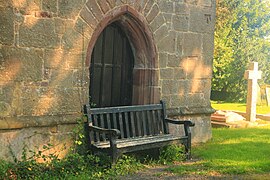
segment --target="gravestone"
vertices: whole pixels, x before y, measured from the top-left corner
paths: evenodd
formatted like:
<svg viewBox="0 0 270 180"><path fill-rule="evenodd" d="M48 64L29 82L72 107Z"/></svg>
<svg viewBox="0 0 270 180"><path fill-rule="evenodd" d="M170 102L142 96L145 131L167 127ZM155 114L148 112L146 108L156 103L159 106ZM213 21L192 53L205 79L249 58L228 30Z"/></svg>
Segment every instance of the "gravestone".
<svg viewBox="0 0 270 180"><path fill-rule="evenodd" d="M261 79L261 71L258 71L258 62L253 62L251 63L250 64L248 70L245 71L245 75L244 76L248 81L248 89L247 98L246 115L246 119L253 122L256 121L256 111L257 93L258 92L257 85L257 80L260 79Z"/></svg>

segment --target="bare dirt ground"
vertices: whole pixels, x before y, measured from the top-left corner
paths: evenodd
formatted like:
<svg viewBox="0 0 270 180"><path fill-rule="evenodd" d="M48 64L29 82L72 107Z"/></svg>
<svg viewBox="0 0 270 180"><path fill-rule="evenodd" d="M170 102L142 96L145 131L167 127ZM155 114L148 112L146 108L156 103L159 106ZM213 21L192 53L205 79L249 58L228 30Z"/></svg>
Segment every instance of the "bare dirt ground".
<svg viewBox="0 0 270 180"><path fill-rule="evenodd" d="M135 174L125 176L118 178L121 180L228 180L269 180L270 178L270 173L268 174L262 174L258 175L258 174L238 175L188 175L179 175L171 173L165 170L170 166L157 166L155 167L147 167L141 171Z"/></svg>

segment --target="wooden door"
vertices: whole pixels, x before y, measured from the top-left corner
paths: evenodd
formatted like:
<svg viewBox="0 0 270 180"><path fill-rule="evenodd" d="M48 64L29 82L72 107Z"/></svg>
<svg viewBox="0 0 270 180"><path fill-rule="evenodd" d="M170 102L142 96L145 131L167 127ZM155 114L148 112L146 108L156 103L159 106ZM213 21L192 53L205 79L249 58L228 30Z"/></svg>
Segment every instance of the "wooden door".
<svg viewBox="0 0 270 180"><path fill-rule="evenodd" d="M127 37L120 27L115 24L111 24L105 28L99 37L94 47L93 52L91 57L90 74L90 102L94 104L94 107L105 107L125 105L132 105L132 91L133 81L132 83L133 75L134 57L129 41Z"/></svg>

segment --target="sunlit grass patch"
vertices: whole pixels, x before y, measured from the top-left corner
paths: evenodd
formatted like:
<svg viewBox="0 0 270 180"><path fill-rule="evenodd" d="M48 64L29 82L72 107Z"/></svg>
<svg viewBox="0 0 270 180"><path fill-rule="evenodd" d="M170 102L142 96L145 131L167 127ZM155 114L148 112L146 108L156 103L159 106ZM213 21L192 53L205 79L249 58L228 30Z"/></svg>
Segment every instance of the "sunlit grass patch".
<svg viewBox="0 0 270 180"><path fill-rule="evenodd" d="M183 164L179 166L173 167L168 168L169 171L178 174L195 174L199 175L224 174L253 174L270 173L270 126L265 127L256 128L240 129L213 129L213 136L212 140L205 144L200 145L193 147L193 157L200 159L193 163Z"/></svg>
<svg viewBox="0 0 270 180"><path fill-rule="evenodd" d="M219 110L232 110L236 111L245 112L246 110L246 104L242 103L231 103L223 102L211 101L211 104L214 109ZM258 114L266 114L270 113L270 107L265 105L257 105L256 109Z"/></svg>

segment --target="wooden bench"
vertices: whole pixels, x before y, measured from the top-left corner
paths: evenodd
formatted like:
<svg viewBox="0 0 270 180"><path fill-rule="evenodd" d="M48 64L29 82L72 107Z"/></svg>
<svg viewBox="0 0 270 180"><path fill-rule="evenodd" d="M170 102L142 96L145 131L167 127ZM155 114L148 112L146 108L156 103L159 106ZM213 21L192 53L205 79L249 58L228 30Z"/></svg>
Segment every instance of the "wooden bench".
<svg viewBox="0 0 270 180"><path fill-rule="evenodd" d="M87 115L89 127L90 145L91 150L105 152L111 155L113 164L115 163L118 157L123 153L155 148L160 148L160 147L175 143L182 143L184 146L187 159L190 159L191 153L191 135L190 126L194 126L194 123L188 120L184 121L180 121L167 118L166 113L165 104L162 100L160 104L143 105L99 108L92 108L88 105L84 106L85 115ZM175 136L169 133L168 123L183 125L185 136Z"/></svg>

